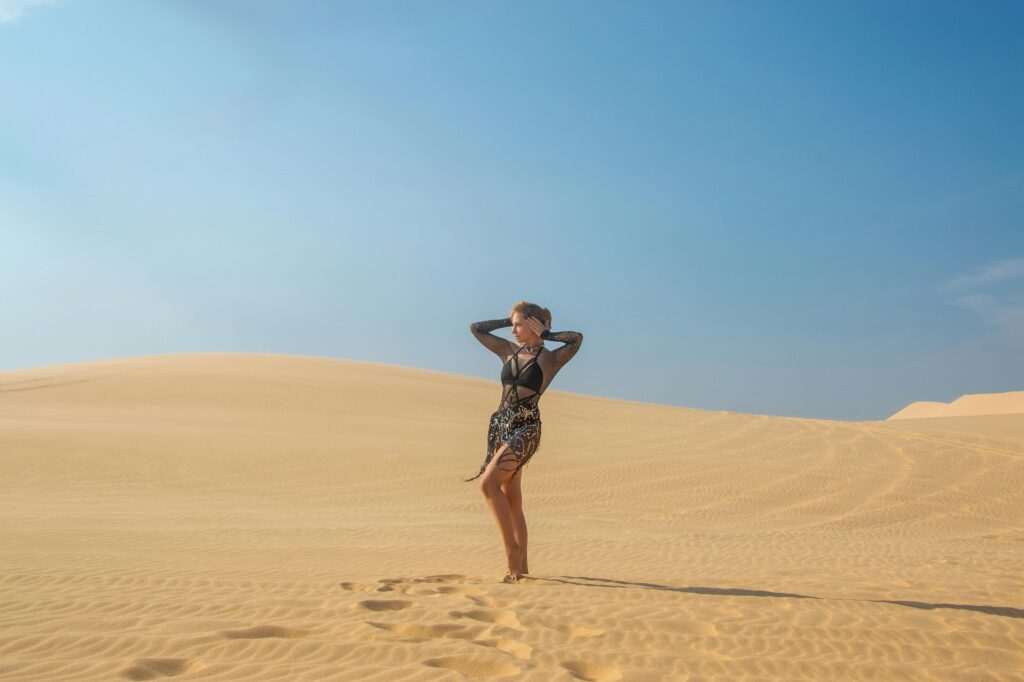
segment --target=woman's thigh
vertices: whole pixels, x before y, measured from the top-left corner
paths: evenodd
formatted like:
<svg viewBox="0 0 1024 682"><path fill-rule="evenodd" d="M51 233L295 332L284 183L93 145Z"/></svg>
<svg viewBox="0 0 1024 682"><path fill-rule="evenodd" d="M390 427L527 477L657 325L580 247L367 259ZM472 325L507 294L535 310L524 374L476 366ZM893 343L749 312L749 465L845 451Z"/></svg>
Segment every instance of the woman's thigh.
<svg viewBox="0 0 1024 682"><path fill-rule="evenodd" d="M520 460L520 455L514 448L514 443L508 442L500 442L482 477L481 484L491 486L497 485L504 488L515 475L517 479L519 475L515 473Z"/></svg>
<svg viewBox="0 0 1024 682"><path fill-rule="evenodd" d="M511 507L515 510L522 510L522 500L521 483L524 470L521 468L500 486L508 499Z"/></svg>
<svg viewBox="0 0 1024 682"><path fill-rule="evenodd" d="M539 446L540 432L539 424L531 424L519 430L503 441L499 441L491 461L488 465L483 476L488 484L493 485L497 484L505 488L513 476L517 479L516 486L523 470L519 467L521 461L524 465L528 461Z"/></svg>

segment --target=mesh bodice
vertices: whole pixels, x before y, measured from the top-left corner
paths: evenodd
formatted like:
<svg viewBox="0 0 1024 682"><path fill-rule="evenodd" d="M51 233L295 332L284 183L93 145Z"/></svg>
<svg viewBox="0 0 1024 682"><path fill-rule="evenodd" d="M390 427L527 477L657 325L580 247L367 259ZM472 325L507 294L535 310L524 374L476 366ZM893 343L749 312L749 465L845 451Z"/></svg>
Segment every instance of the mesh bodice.
<svg viewBox="0 0 1024 682"><path fill-rule="evenodd" d="M544 352L541 347L531 353L524 350L527 346L520 346L510 358L504 363L501 374L502 386L502 392L501 409L518 406L527 402L535 403L539 400L541 388L544 382L544 373L538 362L539 355Z"/></svg>
<svg viewBox="0 0 1024 682"><path fill-rule="evenodd" d="M502 395L499 410L537 403L555 375L579 350L583 337L581 333L572 331L552 332L546 329L542 335L542 342L539 346L519 345L490 333L494 329L512 326L511 318L474 322L469 329L479 341L503 360L501 375ZM557 341L565 345L554 350L549 350L543 345L543 341Z"/></svg>

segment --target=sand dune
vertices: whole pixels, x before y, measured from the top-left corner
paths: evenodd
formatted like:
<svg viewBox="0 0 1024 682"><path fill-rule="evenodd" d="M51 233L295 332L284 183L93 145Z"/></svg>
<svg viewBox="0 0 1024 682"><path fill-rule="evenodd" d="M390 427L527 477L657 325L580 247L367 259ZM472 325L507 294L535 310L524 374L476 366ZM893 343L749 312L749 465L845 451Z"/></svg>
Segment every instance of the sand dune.
<svg viewBox="0 0 1024 682"><path fill-rule="evenodd" d="M966 394L949 403L935 402L914 402L889 417L888 420L946 417L957 417L1004 414L1024 414L1024 391L984 394Z"/></svg>
<svg viewBox="0 0 1024 682"><path fill-rule="evenodd" d="M906 429L922 433L933 432L953 432L967 434L975 434L981 439L1002 438L1024 442L1024 415L1016 414L997 414L960 417L942 417L899 420L885 423L897 429Z"/></svg>
<svg viewBox="0 0 1024 682"><path fill-rule="evenodd" d="M541 402L545 438L523 479L533 577L516 586L499 583L504 567L497 530L475 483L462 483L483 460L487 418L498 402L498 382L371 363L309 357L248 354L186 354L117 359L0 373L0 519L0 680L194 679L247 680L733 680L1022 679L1024 660L1024 414L985 419L961 414L954 429L929 419L852 423L675 408L550 391Z"/></svg>

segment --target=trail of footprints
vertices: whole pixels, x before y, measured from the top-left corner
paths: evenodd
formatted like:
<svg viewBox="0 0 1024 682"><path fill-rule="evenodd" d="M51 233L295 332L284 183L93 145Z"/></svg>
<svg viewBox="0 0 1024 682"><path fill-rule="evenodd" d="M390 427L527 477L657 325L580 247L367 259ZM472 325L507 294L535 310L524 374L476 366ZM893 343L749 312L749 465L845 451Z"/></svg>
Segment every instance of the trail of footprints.
<svg viewBox="0 0 1024 682"><path fill-rule="evenodd" d="M459 574L443 574L416 578L382 578L376 585L348 582L339 583L344 590L355 592L378 593L394 592L407 597L428 597L446 595L461 596L467 603L467 608L447 611L449 621L427 624L412 622L365 620L368 625L401 637L406 641L425 642L441 639L459 639L502 652L501 657L486 661L455 655L431 658L423 661L423 665L455 670L471 678L494 678L519 674L532 658L533 648L521 640L526 629L515 611L505 608L484 590L469 583L469 577ZM563 660L559 665L575 679L596 682L608 682L621 679L621 672L613 667L580 660ZM354 604L353 608L377 613L400 612L419 607L420 602L396 597L364 599ZM549 626L570 638L590 638L604 635L604 630L569 623Z"/></svg>
<svg viewBox="0 0 1024 682"><path fill-rule="evenodd" d="M206 666L201 661L185 658L141 658L135 660L131 666L122 672L122 676L128 679L140 681L172 677L201 670ZM263 625L248 628L232 630L222 630L217 634L228 639L252 639L275 638L295 639L307 636L312 631L271 625Z"/></svg>
<svg viewBox="0 0 1024 682"><path fill-rule="evenodd" d="M519 674L532 659L533 648L521 639L526 630L515 611L504 607L484 590L469 583L467 575L443 574L416 578L383 578L375 585L350 582L339 583L345 591L381 594L391 592L413 598L453 596L464 598L466 608L450 610L446 614L449 622L428 623L366 620L365 624L412 642L427 642L435 640L462 640L501 652L498 658L485 661L460 655L439 656L421 661L426 666L455 670L470 678L495 678ZM121 674L131 680L161 679L198 671L205 667L201 661L185 658L139 658ZM589 682L608 682L621 679L621 672L614 667L581 660L562 660L559 665L573 678ZM241 629L221 630L218 634L225 639L301 638L310 635L313 631L272 625L260 625ZM384 616L417 608L421 601L382 595L357 601L352 608ZM545 625L570 638L591 638L603 635L603 630L571 623Z"/></svg>

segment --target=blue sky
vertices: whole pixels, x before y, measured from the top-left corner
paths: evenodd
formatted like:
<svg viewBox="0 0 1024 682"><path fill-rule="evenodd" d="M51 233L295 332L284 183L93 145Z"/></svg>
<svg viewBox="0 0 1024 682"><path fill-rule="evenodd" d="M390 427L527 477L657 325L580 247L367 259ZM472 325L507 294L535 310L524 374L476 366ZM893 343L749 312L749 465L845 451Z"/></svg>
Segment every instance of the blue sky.
<svg viewBox="0 0 1024 682"><path fill-rule="evenodd" d="M637 401L753 413L857 420L882 418L915 400L951 400L964 393L1024 390L1024 4L1017 2L553 2L353 2L0 0L0 370L154 353L229 351L319 355L387 363L494 379L496 405L498 361L468 334L469 322L505 316L515 300L533 300L553 310L555 328L583 331L585 346L552 388Z"/></svg>

